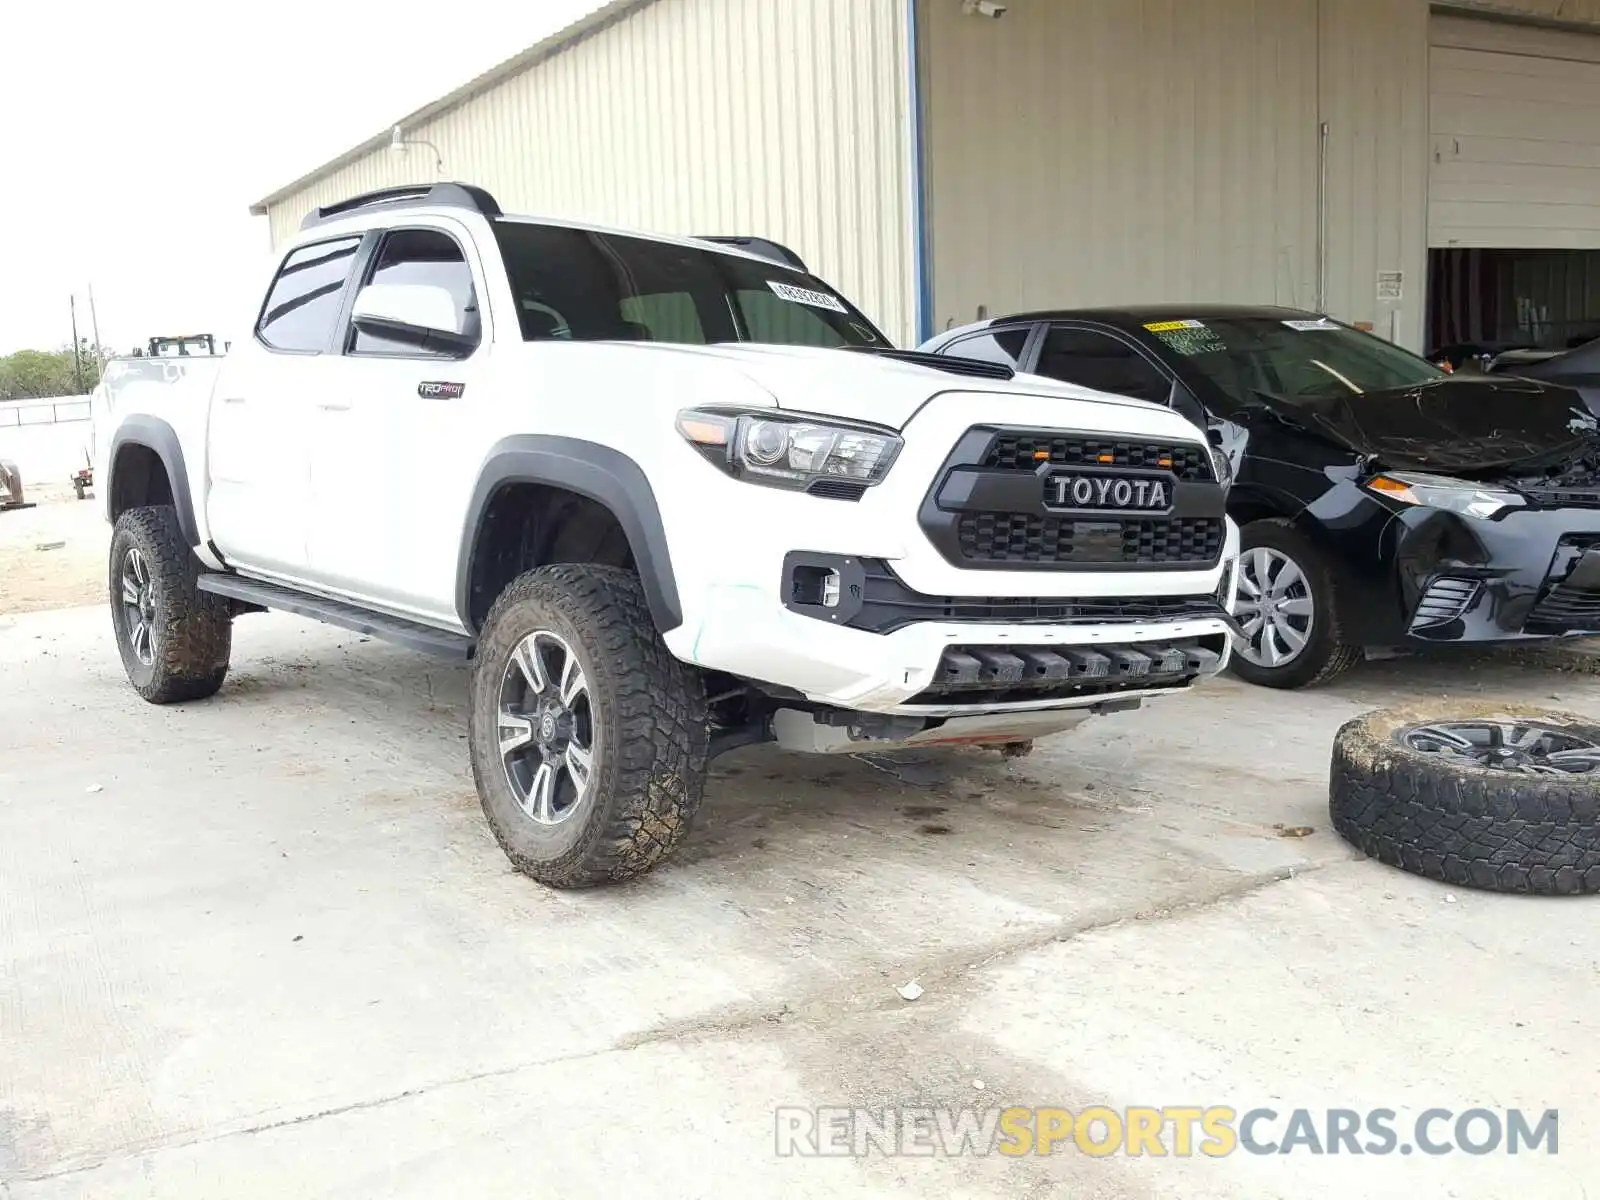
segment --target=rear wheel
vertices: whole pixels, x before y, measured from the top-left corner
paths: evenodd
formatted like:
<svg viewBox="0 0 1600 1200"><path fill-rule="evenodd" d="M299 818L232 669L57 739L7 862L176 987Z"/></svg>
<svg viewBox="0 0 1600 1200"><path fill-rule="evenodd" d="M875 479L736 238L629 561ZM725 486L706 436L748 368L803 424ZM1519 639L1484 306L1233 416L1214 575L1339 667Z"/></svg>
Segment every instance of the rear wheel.
<svg viewBox="0 0 1600 1200"><path fill-rule="evenodd" d="M1361 659L1361 648L1342 641L1332 573L1323 554L1287 520L1272 519L1252 522L1241 529L1241 553L1236 573L1235 614L1245 636L1236 640L1232 660L1234 672L1250 683L1277 688L1298 688L1331 680Z"/></svg>
<svg viewBox="0 0 1600 1200"><path fill-rule="evenodd" d="M113 531L109 564L109 593L115 637L128 678L140 696L151 703L164 704L200 699L214 694L223 685L231 654L231 615L226 600L197 590L199 564L182 535L175 510L170 505L130 509L119 517Z"/></svg>

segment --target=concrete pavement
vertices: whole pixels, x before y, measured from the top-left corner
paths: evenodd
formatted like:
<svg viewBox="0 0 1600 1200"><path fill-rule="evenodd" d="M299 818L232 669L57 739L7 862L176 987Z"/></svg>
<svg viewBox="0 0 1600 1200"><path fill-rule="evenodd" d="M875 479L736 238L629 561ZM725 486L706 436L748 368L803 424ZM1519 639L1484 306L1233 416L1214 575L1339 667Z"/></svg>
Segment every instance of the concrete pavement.
<svg viewBox="0 0 1600 1200"><path fill-rule="evenodd" d="M140 704L124 682L103 608L0 617L0 1136L0 1194L9 1197L692 1196L1573 1196L1598 1177L1593 996L1600 945L1592 904L1459 893L1359 860L1325 825L1327 743L1342 719L1400 695L1482 693L1600 714L1595 678L1513 662L1367 664L1332 689L1284 696L1221 680L1204 692L1091 723L1019 761L954 751L916 760L802 758L757 747L721 761L692 839L672 865L623 888L551 893L511 871L482 823L463 751L465 671L276 614L240 619L230 681L215 701L163 710ZM777 1106L1096 1105L1561 1109L1559 1155L1127 1157L795 1158L773 1152ZM927 990L912 1004L894 990L913 977Z"/></svg>

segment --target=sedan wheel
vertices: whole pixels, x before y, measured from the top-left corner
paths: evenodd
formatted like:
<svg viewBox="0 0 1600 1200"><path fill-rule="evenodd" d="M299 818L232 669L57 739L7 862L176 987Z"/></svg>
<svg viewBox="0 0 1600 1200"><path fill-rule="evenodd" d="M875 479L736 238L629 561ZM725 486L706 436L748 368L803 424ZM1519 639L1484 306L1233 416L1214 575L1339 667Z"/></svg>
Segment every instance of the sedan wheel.
<svg viewBox="0 0 1600 1200"><path fill-rule="evenodd" d="M1236 653L1252 665L1271 668L1285 667L1301 655L1310 640L1315 619L1315 603L1305 571L1286 554L1271 547L1257 546L1242 554L1236 574L1235 614L1245 638L1236 645Z"/></svg>

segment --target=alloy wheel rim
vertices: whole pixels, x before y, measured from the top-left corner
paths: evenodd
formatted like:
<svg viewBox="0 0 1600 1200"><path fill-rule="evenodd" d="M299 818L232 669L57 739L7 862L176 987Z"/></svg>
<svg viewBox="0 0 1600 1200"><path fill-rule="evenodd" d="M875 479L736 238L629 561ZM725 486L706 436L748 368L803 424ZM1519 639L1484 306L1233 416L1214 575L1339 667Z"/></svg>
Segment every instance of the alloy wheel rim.
<svg viewBox="0 0 1600 1200"><path fill-rule="evenodd" d="M498 747L506 780L522 813L539 825L560 825L581 808L590 795L597 739L595 715L586 676L572 647L556 633L540 629L526 636L513 650L504 669L498 704Z"/></svg>
<svg viewBox="0 0 1600 1200"><path fill-rule="evenodd" d="M1409 727L1395 735L1398 743L1420 753L1443 755L1466 765L1517 773L1545 775L1586 774L1600 769L1600 744L1569 731L1535 721L1479 719L1436 722Z"/></svg>
<svg viewBox="0 0 1600 1200"><path fill-rule="evenodd" d="M1303 569L1285 553L1262 545L1243 552L1236 569L1235 614L1243 635L1237 639L1236 652L1253 665L1270 668L1283 668L1298 658L1309 642L1315 618L1314 604L1309 581Z"/></svg>
<svg viewBox="0 0 1600 1200"><path fill-rule="evenodd" d="M149 666L154 664L153 632L155 608L149 568L145 557L138 548L130 548L124 557L120 577L121 603L124 610L130 649L141 664Z"/></svg>

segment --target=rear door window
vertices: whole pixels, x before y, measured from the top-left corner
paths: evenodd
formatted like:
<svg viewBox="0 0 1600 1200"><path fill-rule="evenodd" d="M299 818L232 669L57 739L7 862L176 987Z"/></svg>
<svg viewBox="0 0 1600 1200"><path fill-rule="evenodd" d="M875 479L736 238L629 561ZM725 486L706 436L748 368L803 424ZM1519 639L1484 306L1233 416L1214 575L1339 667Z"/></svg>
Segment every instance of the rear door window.
<svg viewBox="0 0 1600 1200"><path fill-rule="evenodd" d="M360 237L347 237L300 247L287 256L269 290L256 330L258 338L270 348L287 351L320 352L330 348L339 315L344 290L351 276Z"/></svg>

